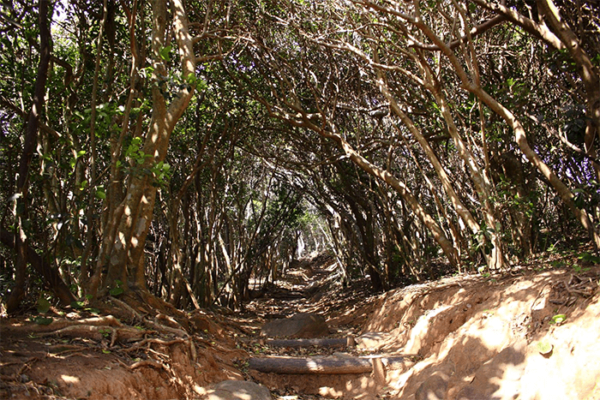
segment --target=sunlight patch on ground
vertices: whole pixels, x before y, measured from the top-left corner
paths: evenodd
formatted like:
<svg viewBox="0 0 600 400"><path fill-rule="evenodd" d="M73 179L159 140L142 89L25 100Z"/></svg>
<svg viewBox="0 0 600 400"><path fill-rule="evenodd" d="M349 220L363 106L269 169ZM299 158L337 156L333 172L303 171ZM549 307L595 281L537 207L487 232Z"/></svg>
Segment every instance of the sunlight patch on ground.
<svg viewBox="0 0 600 400"><path fill-rule="evenodd" d="M203 396L207 394L207 392L205 388L200 386L196 384L194 384L193 387L194 392L201 396Z"/></svg>
<svg viewBox="0 0 600 400"><path fill-rule="evenodd" d="M70 384L78 384L80 381L81 380L77 377L68 375L61 375L61 378L65 383Z"/></svg>

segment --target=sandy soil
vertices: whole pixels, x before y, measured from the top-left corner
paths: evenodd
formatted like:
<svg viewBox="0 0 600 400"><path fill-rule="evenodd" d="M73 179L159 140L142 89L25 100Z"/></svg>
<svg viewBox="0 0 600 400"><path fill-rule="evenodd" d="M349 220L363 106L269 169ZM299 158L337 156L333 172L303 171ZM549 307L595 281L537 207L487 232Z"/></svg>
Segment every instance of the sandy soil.
<svg viewBox="0 0 600 400"><path fill-rule="evenodd" d="M55 321L45 327L30 321L35 315L0 320L0 399L202 399L212 384L228 379L254 380L268 387L274 399L360 398L365 399L600 399L600 267L567 261L568 268L554 269L549 262L542 262L499 276L462 275L390 291L376 296L368 295L368 283L359 280L346 290L336 283L334 266L324 257L319 263L301 262L259 298L249 303L246 313L195 311L174 317L141 312L122 313L114 323L85 311L52 309L48 314ZM356 337L357 347L340 352L332 349L271 349L259 335L261 325L268 319L288 316L298 312L319 312L327 317L332 337ZM247 369L247 357L281 355L309 357L317 354L335 356L403 356L403 362L385 366L375 363L373 373L359 375L285 375L261 373ZM73 328L65 329L78 321L84 321Z"/></svg>

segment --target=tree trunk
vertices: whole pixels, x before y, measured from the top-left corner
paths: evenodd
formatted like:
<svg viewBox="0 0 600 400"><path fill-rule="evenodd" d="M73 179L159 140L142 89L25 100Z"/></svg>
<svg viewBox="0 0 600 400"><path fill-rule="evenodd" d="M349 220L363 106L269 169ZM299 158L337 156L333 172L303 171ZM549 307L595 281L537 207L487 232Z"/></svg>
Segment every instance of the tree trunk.
<svg viewBox="0 0 600 400"><path fill-rule="evenodd" d="M591 156L595 153L594 140L600 125L600 78L589 57L581 46L578 39L566 22L562 21L557 8L551 0L537 0L537 6L546 23L537 23L521 15L516 11L500 4L488 3L483 0L472 0L478 4L505 15L514 23L533 35L542 39L558 50L566 49L569 53L579 68L578 72L581 78L585 89L586 105L586 114L589 120L585 138L586 150ZM515 130L517 144L528 159L549 182L559 195L565 204L574 214L580 223L587 231L595 247L600 249L600 236L596 231L591 218L585 210L577 208L573 200L573 194L569 189L537 154L529 145L524 129L520 123L511 112L485 92L482 88L472 84L464 72L460 73L459 61L451 59L464 85L471 92L475 94L491 109L503 118L510 127ZM451 58L450 50L439 40L440 49ZM593 163L596 174L600 176L600 169L597 164Z"/></svg>
<svg viewBox="0 0 600 400"><path fill-rule="evenodd" d="M100 295L106 294L111 288L122 285L124 290L129 286L145 291L144 257L144 247L152 219L157 189L156 178L149 172L166 158L170 136L177 122L187 107L194 91L193 87L185 85L175 94L170 104L166 101L164 90L159 82L168 74L161 53L167 45L165 36L168 14L165 1L155 0L152 3L153 18L152 39L153 69L154 67L152 88L153 108L149 129L142 149L144 157L144 161L133 169L139 168L137 173L132 174L123 200L110 217L110 222L106 232L107 238L99 255L97 269L106 264L109 270L103 280ZM184 79L195 73L195 59L192 40L188 32L187 17L181 0L173 0L172 5L172 12L175 36L178 44ZM93 283L97 288L100 281Z"/></svg>
<svg viewBox="0 0 600 400"><path fill-rule="evenodd" d="M39 9L40 49L40 56L32 106L28 119L27 126L19 168L16 188L17 198L16 202L17 218L17 230L16 245L17 257L15 265L15 286L7 300L7 313L13 313L18 307L25 294L25 287L26 269L28 261L28 210L28 193L30 165L37 140L41 114L45 100L45 91L50 60L51 31L48 18L49 6L49 0L39 0Z"/></svg>
<svg viewBox="0 0 600 400"><path fill-rule="evenodd" d="M579 68L578 73L582 80L585 89L584 94L586 101L586 115L588 119L585 136L585 150L589 156L595 157L596 153L594 142L600 128L600 77L589 56L582 47L579 39L565 21L561 20L558 9L552 0L537 0L538 8L554 34L560 39ZM600 182L600 166L597 162L591 161L596 174L596 179Z"/></svg>
<svg viewBox="0 0 600 400"><path fill-rule="evenodd" d="M354 150L350 144L339 135L329 132L325 132L314 125L309 120L308 124L313 126L310 128L324 136L330 138L339 143L345 152L353 162L366 172L379 179L385 182L398 192L401 196L408 204L411 209L428 229L431 233L435 241L439 244L447 258L453 267L459 269L459 261L456 252L452 243L446 236L444 232L422 205L418 201L407 186L388 172L374 165L369 161Z"/></svg>
<svg viewBox="0 0 600 400"><path fill-rule="evenodd" d="M600 249L600 235L597 233L589 216L585 209L581 209L576 206L574 200L574 196L568 187L556 174L538 155L529 144L525 130L519 120L503 105L490 95L479 85L473 82L463 67L461 62L443 40L438 37L427 25L420 21L414 23L431 41L435 43L449 60L460 80L464 88L476 96L494 112L500 116L515 132L515 140L521 150L526 157L550 183L565 204L573 213L579 222L587 231L595 247Z"/></svg>
<svg viewBox="0 0 600 400"><path fill-rule="evenodd" d="M45 261L33 248L26 246L24 248L28 262L39 276L43 278L44 283L54 294L63 306L69 306L72 302L76 300L74 296L67 285L65 284L60 275L58 269L53 268L52 265ZM14 249L15 245L16 235L4 230L0 230L0 242L6 246Z"/></svg>
<svg viewBox="0 0 600 400"><path fill-rule="evenodd" d="M530 146L524 129L521 124L511 112L493 98L480 87L471 84L467 86L471 92L478 96L487 106L503 118L511 128L515 131L516 141L523 153L527 158L542 174L551 184L566 205L573 213L581 225L586 229L596 248L600 248L600 236L596 231L590 218L585 209L581 209L577 207L574 201L574 196L570 190L554 172L537 154Z"/></svg>

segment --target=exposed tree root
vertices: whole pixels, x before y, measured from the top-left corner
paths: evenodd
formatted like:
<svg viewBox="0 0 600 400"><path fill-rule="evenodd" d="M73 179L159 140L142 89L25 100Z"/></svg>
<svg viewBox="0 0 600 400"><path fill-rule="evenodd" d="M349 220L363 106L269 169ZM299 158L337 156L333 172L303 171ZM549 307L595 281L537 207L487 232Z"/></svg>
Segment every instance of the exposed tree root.
<svg viewBox="0 0 600 400"><path fill-rule="evenodd" d="M126 364L120 360L118 360L119 364L128 369L131 370L146 366L146 367L150 367L158 369L162 369L166 370L165 366L161 363L159 363L153 360L145 360L139 361L131 365Z"/></svg>
<svg viewBox="0 0 600 400"><path fill-rule="evenodd" d="M74 326L119 327L123 327L122 323L112 315L108 315L106 316L82 319L78 320L60 320L52 322L48 325L26 324L19 326L10 326L8 329L15 332L38 333L51 332Z"/></svg>
<svg viewBox="0 0 600 400"><path fill-rule="evenodd" d="M138 350L147 344L157 344L165 346L169 346L175 344L181 343L185 343L188 341L184 339L177 339L169 341L165 341L161 339L149 338L140 341L128 348L122 351L129 352Z"/></svg>
<svg viewBox="0 0 600 400"><path fill-rule="evenodd" d="M111 302L112 302L128 312L136 322L144 323L159 332L167 334L172 334L178 337L182 337L187 338L189 335L184 327L177 321L173 318L160 313L159 312L153 320L142 315L133 309L130 305L123 301L115 298L111 298ZM167 326L159 322L159 320L165 321L172 326ZM182 314L179 310L178 314Z"/></svg>
<svg viewBox="0 0 600 400"><path fill-rule="evenodd" d="M188 333L182 329L172 328L164 325L160 323L155 319L154 321L147 319L146 318L143 322L149 325L158 331L163 333L176 335L178 337L182 337L186 338L190 336Z"/></svg>
<svg viewBox="0 0 600 400"><path fill-rule="evenodd" d="M144 320L144 318L141 314L136 311L129 305L127 303L116 298L111 298L110 300L111 302L116 304L120 307L128 312L132 315L133 322L140 322Z"/></svg>
<svg viewBox="0 0 600 400"><path fill-rule="evenodd" d="M116 341L125 342L140 339L146 334L150 333L150 331L135 329L137 328L124 327L114 328L114 327L87 325L74 325L50 332L40 334L41 337L51 336L62 336L76 338L86 338L100 341L104 338L111 337L111 348Z"/></svg>
<svg viewBox="0 0 600 400"><path fill-rule="evenodd" d="M85 346L73 345L59 344L61 345L50 346L48 349L50 354L53 355L59 355L71 352L83 350L87 348Z"/></svg>

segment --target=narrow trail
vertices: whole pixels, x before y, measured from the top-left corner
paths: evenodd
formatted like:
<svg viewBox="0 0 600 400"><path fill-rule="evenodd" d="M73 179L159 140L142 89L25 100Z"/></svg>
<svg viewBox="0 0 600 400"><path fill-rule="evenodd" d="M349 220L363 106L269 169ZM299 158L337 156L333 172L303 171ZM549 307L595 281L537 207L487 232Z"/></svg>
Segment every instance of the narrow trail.
<svg viewBox="0 0 600 400"><path fill-rule="evenodd" d="M599 267L580 269L581 273L565 270L553 270L544 263L537 264L535 268L503 276L460 275L374 295L369 293L367 281L354 282L350 288L343 288L336 278L333 260L304 260L295 265L260 297L247 306L253 334L246 338L246 348L251 355L244 369L244 378L265 385L277 400L324 399L448 399L473 400L487 398L507 400L523 392L523 398L600 400L600 364L593 354L600 332ZM330 332L314 339L276 341L261 335L261 326L290 317L299 313L315 313L324 316ZM540 348L554 348L554 353L543 353Z"/></svg>
<svg viewBox="0 0 600 400"><path fill-rule="evenodd" d="M359 280L351 283L349 287L342 287L341 280L334 258L325 255L320 255L313 257L308 257L295 262L273 283L269 283L259 297L246 304L245 321L249 323L254 320L254 331L259 332L261 327L266 321L290 317L299 313L313 313L322 315L329 323L332 337L347 335L356 335L361 327L362 320L353 320L343 321L343 314L348 315L355 310L358 303L364 303L365 299L371 296L370 285L366 279Z"/></svg>
<svg viewBox="0 0 600 400"><path fill-rule="evenodd" d="M247 309L252 310L258 315L264 318L283 317L300 312L312 312L329 311L317 309L325 304L319 301L326 297L327 293L339 289L340 285L336 283L336 265L333 259L322 255L312 258L306 258L295 262L273 283L267 285L266 289L261 297L248 304Z"/></svg>
<svg viewBox="0 0 600 400"><path fill-rule="evenodd" d="M2 320L0 348L0 398L44 400L84 399L89 400L141 399L146 400L319 400L336 398L370 400L393 399L422 400L427 399L470 400L489 399L600 400L600 362L596 345L600 339L600 265L581 264L574 268L553 268L551 259L542 260L511 274L493 276L459 275L372 295L367 279L355 280L343 288L332 259L322 256L297 262L263 291L255 291L243 314L224 309L161 312L140 306L134 309L113 298L113 308L103 313L89 308L65 310L51 308L43 317L34 311L17 318ZM308 339L298 335L265 335L268 324L293 321L297 315L309 316L320 323ZM243 385L260 390L248 397L215 396L218 386L226 392ZM39 324L39 318L54 320L48 325Z"/></svg>
<svg viewBox="0 0 600 400"><path fill-rule="evenodd" d="M389 367L394 363L403 363L405 358L387 354L380 354L361 343L359 335L366 319L354 314L358 304L364 305L370 296L370 286L367 280L354 281L349 287L342 287L334 259L324 255L303 259L295 263L274 283L268 285L260 298L255 299L247 305L243 320L253 333L244 343L251 356L248 362L247 378L261 383L270 388L276 399L326 399L343 396L370 399L387 397L383 394L377 394L385 384L384 363ZM322 316L328 325L326 331L316 336L308 331L308 336L267 338L265 327L274 322L286 321L306 314Z"/></svg>

